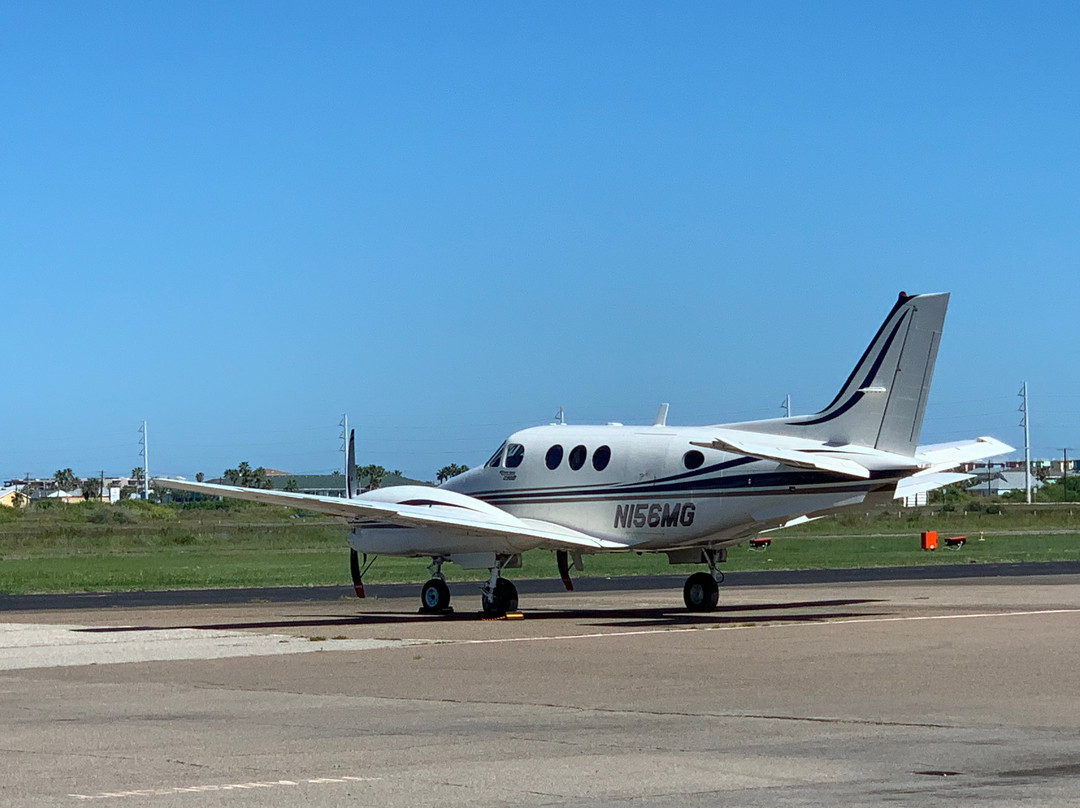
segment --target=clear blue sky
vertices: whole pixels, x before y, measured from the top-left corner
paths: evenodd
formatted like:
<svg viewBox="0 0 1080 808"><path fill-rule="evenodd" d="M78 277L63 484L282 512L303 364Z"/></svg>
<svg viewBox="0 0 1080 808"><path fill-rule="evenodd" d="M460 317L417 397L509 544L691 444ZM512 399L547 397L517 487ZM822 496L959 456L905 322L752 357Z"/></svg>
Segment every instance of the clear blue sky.
<svg viewBox="0 0 1080 808"><path fill-rule="evenodd" d="M900 291L954 293L922 440L932 442L989 434L1022 446L1016 392L1029 381L1035 455L1080 445L1080 6L1076 3L404 3L85 3L14 0L0 5L0 256L5 284L1 476L125 472L139 463L138 426L150 422L151 473L215 475L241 461L296 472L330 471L341 464L337 422L345 411L359 431L359 458L427 480L445 463L478 464L513 429L549 421L561 404L571 422L650 422L658 402L670 402L673 425L775 416L786 393L802 413L829 401Z"/></svg>

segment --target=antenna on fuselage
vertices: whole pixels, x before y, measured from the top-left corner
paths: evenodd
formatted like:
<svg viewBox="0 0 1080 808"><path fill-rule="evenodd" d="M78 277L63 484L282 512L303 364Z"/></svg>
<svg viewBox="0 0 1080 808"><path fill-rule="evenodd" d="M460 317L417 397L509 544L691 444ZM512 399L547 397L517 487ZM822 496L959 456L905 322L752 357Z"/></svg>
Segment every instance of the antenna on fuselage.
<svg viewBox="0 0 1080 808"><path fill-rule="evenodd" d="M565 416L564 407L560 406L559 407L555 417L555 423L559 425L565 425Z"/></svg>
<svg viewBox="0 0 1080 808"><path fill-rule="evenodd" d="M654 427L662 427L666 426L666 421L669 407L669 403L663 403L659 405L653 424Z"/></svg>

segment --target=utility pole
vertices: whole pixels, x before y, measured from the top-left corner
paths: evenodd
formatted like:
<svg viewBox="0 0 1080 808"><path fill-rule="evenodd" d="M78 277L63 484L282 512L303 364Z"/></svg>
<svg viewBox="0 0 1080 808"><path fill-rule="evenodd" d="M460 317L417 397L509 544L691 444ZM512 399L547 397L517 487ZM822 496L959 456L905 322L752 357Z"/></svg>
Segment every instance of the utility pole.
<svg viewBox="0 0 1080 808"><path fill-rule="evenodd" d="M345 470L345 474L348 474L348 418L347 413L343 415L339 425L342 429L340 437L342 442L339 451L343 452L344 461L343 466Z"/></svg>
<svg viewBox="0 0 1080 808"><path fill-rule="evenodd" d="M1018 395L1023 399L1019 410L1022 414L1022 419L1020 425L1024 430L1025 466L1025 480L1026 500L1027 504L1031 504L1032 498L1030 455L1029 407L1028 400L1028 390L1026 381L1024 381Z"/></svg>
<svg viewBox="0 0 1080 808"><path fill-rule="evenodd" d="M139 443L142 447L140 453L143 459L143 472L144 476L143 483L143 500L148 502L149 496L149 481L148 458L148 435L147 422L144 420L139 431L141 435Z"/></svg>
<svg viewBox="0 0 1080 808"><path fill-rule="evenodd" d="M790 418L791 414L791 398L790 394L786 394L784 402L781 404L781 408L785 410L785 417Z"/></svg>
<svg viewBox="0 0 1080 808"><path fill-rule="evenodd" d="M1068 478L1068 451L1074 447L1062 447L1063 455L1063 476L1062 480L1063 488L1063 502L1069 501L1067 484Z"/></svg>

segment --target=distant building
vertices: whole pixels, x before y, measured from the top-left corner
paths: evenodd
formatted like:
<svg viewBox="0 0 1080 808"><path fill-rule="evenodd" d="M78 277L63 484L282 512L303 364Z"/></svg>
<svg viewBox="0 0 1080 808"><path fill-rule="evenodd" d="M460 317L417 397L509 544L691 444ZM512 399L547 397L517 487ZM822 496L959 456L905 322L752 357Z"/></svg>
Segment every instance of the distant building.
<svg viewBox="0 0 1080 808"><path fill-rule="evenodd" d="M309 494L324 496L344 497L346 492L345 482L346 478L343 474L313 475L289 474L282 472L272 474L268 473L268 479L273 489L281 491L286 490Z"/></svg>
<svg viewBox="0 0 1080 808"><path fill-rule="evenodd" d="M281 491L287 490L323 496L346 497L346 477L342 474L316 475L290 474L283 472L276 472L272 474L268 470L268 479L273 489ZM402 485L430 485L388 472L382 482L382 487Z"/></svg>
<svg viewBox="0 0 1080 808"><path fill-rule="evenodd" d="M992 496L1019 491L1020 492L1026 491L1025 472L1007 470L994 473L969 485L966 489L971 493L981 496ZM1033 474L1031 478L1032 491L1036 490L1044 484Z"/></svg>
<svg viewBox="0 0 1080 808"><path fill-rule="evenodd" d="M9 485L0 489L0 507L16 507L22 504L23 495L20 493L21 485Z"/></svg>
<svg viewBox="0 0 1080 808"><path fill-rule="evenodd" d="M71 491L66 491L62 489L54 489L53 491L38 498L59 501L69 504L73 504L85 501L81 489L75 489Z"/></svg>
<svg viewBox="0 0 1080 808"><path fill-rule="evenodd" d="M6 481L0 491L16 489L20 492L28 489L31 501L41 499L59 500L70 503L85 501L80 488L69 491L62 491L57 488L55 481L51 476L43 478L31 478L13 479ZM120 501L122 490L141 490L141 484L135 479L125 475L113 476L103 477L103 485L100 497L94 500L111 504Z"/></svg>

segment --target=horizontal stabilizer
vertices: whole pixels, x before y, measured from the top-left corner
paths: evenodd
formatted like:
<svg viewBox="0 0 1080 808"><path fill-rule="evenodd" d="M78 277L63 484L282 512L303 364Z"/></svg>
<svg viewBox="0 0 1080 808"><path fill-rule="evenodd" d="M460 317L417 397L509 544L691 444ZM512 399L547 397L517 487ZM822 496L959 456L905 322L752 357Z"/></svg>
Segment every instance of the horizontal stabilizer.
<svg viewBox="0 0 1080 808"><path fill-rule="evenodd" d="M994 438L985 436L978 439L922 446L916 450L916 459L924 466L923 470L899 482L896 489L895 498L907 498L939 488L971 480L975 475L949 471L960 465L1012 452L1012 447Z"/></svg>
<svg viewBox="0 0 1080 808"><path fill-rule="evenodd" d="M994 438L984 436L976 439L917 447L916 458L923 465L935 471L953 468L963 463L980 460L1015 451L1012 447Z"/></svg>
<svg viewBox="0 0 1080 808"><path fill-rule="evenodd" d="M834 446L819 440L802 439L784 435L775 435L714 427L714 440L708 443L693 441L694 445L785 464L792 467L825 471L856 478L868 479L872 470L885 469L916 469L921 466L912 458L863 446L848 445Z"/></svg>
<svg viewBox="0 0 1080 808"><path fill-rule="evenodd" d="M901 499L912 497L939 488L972 479L974 475L952 472L932 472L934 473L921 474L901 480L897 485L894 498Z"/></svg>

